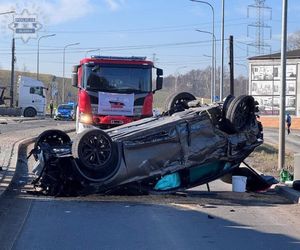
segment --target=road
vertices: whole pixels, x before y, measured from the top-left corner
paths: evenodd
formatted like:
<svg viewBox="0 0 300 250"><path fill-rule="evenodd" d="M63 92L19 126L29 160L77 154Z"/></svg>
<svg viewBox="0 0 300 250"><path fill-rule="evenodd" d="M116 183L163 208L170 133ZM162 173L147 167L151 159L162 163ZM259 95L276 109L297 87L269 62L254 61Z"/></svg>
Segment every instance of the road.
<svg viewBox="0 0 300 250"><path fill-rule="evenodd" d="M49 118L43 119L27 119L25 118L21 119L9 117L8 118L0 117L0 132L3 134L16 131L22 130L24 131L30 129L46 127L53 126L58 126L71 123L75 123L74 122L70 121L57 121Z"/></svg>
<svg viewBox="0 0 300 250"><path fill-rule="evenodd" d="M286 151L288 151L292 153L300 153L300 130L291 130L291 132L288 136L286 133L286 138L285 142ZM279 142L279 134L278 129L272 128L264 128L264 136L265 142L273 144L278 146Z"/></svg>
<svg viewBox="0 0 300 250"><path fill-rule="evenodd" d="M19 171L12 187L0 203L0 249L136 249L270 249L300 249L300 224L299 215L300 209L298 205L290 204L284 198L277 195L272 191L265 193L230 193L230 186L218 182L211 185L212 192L206 192L203 186L177 195L151 196L108 196L92 195L83 197L67 198L58 198L37 196L26 192L31 189L30 182L30 171L32 164L32 158L28 163L25 158L29 148L26 153L24 149L19 162Z"/></svg>

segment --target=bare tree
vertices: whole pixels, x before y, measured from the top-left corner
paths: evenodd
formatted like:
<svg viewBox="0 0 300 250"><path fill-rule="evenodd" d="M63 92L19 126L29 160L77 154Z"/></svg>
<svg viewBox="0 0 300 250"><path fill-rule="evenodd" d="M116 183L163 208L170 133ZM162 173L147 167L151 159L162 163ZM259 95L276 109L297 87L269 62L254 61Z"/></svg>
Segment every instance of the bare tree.
<svg viewBox="0 0 300 250"><path fill-rule="evenodd" d="M288 48L289 50L300 49L300 31L297 31L288 36Z"/></svg>
<svg viewBox="0 0 300 250"><path fill-rule="evenodd" d="M195 69L190 71L183 75L177 76L170 75L164 78L164 89L168 90L169 93L173 93L175 90L175 83L177 86L177 92L181 92L184 91L189 92L193 94L198 97L202 97L210 100L211 92L211 67L207 67L204 69ZM248 78L240 75L240 76L235 77L234 82L234 91L235 96L244 95L242 94L247 94L248 84ZM225 97L230 93L229 84L229 73L226 69L223 73L224 73L224 88L223 92ZM219 66L216 70L216 97L219 93L220 79L219 77L220 73L220 69Z"/></svg>

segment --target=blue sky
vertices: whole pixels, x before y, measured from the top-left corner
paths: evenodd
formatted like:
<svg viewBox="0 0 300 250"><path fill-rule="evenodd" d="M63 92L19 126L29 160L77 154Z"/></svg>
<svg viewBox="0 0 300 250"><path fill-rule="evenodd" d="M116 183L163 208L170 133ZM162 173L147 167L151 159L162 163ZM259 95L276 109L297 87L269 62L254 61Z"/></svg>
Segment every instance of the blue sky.
<svg viewBox="0 0 300 250"><path fill-rule="evenodd" d="M62 76L63 70L63 47L68 44L75 43L81 44L66 48L66 76L69 77L71 72L71 66L76 64L87 55L96 54L116 56L146 56L150 59L155 58L156 65L164 69L165 75L184 73L192 69L205 68L211 64L211 38L209 34L196 32L195 29L212 32L212 10L207 5L186 0L60 0L22 0L15 1L9 0L0 0L0 13L14 9L18 15L26 8L30 14L36 14L43 28L38 31L36 39L30 39L26 44L20 39L16 39L16 67L20 70L26 69L32 72L36 72L37 66L37 38L44 35L57 34L53 37L40 39L40 61L39 72ZM253 55L254 49L249 46L247 54L247 43L253 42L255 38L255 30L251 30L247 37L247 25L256 21L254 10L250 11L250 17L247 19L247 5L254 4L254 0L225 0L225 39L233 34L235 43L235 75L246 73L247 56ZM272 21L265 16L265 24L272 26L272 40L269 39L269 31L265 30L265 42L272 46L272 52L280 52L281 22L282 0L266 0L265 5L272 8ZM0 68L5 69L10 69L11 61L10 57L12 30L7 27L12 21L12 15L0 15ZM299 22L300 0L289 0L288 23L288 34L300 30ZM221 0L206 0L214 7L215 15L215 34L217 41L217 66L220 60ZM225 66L228 62L228 42L225 40ZM94 52L87 52L94 49Z"/></svg>

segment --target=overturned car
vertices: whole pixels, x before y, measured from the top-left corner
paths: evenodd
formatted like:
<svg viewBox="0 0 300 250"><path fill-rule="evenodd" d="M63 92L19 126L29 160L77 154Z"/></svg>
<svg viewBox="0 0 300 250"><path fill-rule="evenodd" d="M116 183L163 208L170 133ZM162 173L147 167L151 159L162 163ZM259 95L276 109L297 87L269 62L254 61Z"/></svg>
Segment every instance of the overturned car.
<svg viewBox="0 0 300 250"><path fill-rule="evenodd" d="M103 131L99 129L89 129L80 134L72 141L68 135L59 130L49 130L42 133L36 141L32 152L36 161L33 171L37 177L33 180L34 187L42 193L48 195L77 195L91 193L99 193L106 194L119 192L145 194L150 192L163 193L183 190L210 182L223 176L241 171L240 164L253 150L263 142L262 127L256 116L257 108L254 98L247 95L236 97L228 96L224 103L220 103L208 105L200 105L191 94L183 92L175 95L169 99L166 112L162 116L148 118ZM249 180L255 181L258 185L247 185L247 189L254 190L266 188L271 185L250 168L246 171Z"/></svg>

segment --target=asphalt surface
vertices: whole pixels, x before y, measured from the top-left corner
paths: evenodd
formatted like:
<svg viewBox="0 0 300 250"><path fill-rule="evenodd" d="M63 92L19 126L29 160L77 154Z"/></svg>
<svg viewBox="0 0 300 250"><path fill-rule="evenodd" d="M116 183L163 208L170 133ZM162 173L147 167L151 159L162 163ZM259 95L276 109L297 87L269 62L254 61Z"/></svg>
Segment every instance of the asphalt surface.
<svg viewBox="0 0 300 250"><path fill-rule="evenodd" d="M293 153L300 153L300 130L291 130L291 134L290 132L289 136L286 132L285 141L285 145L286 151ZM264 139L266 143L268 143L279 146L278 145L279 143L279 130L274 128L264 128Z"/></svg>
<svg viewBox="0 0 300 250"><path fill-rule="evenodd" d="M24 131L29 130L35 128L46 128L50 126L54 126L58 127L62 126L66 124L75 123L71 121L58 121L48 118L44 119L30 118L20 118L4 117L0 117L0 132L3 134L16 131L20 131L20 130Z"/></svg>
<svg viewBox="0 0 300 250"><path fill-rule="evenodd" d="M259 212L259 208L242 208L238 207L234 209L210 206L214 208L205 208L195 205L184 204L174 205L155 205L132 203L83 202L73 201L66 202L49 200L39 201L31 201L25 222L13 245L13 249L156 249L258 249L299 249L300 245L299 230L296 228L292 230L281 220L273 219L269 216L266 220L264 213ZM233 210L238 212L230 212Z"/></svg>

